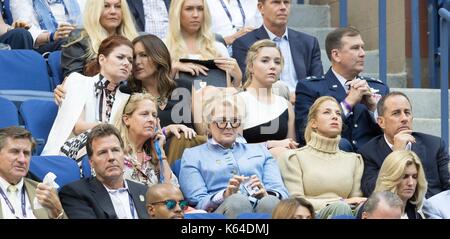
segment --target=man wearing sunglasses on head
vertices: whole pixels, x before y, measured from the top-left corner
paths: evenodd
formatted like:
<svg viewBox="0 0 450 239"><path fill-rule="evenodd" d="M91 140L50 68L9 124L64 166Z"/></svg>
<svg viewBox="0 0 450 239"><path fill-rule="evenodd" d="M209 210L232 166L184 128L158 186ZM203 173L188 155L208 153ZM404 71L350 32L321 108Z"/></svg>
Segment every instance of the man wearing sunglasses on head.
<svg viewBox="0 0 450 239"><path fill-rule="evenodd" d="M215 95L210 99L205 100L204 115L204 120L207 124L208 134L208 141L204 144L185 150L182 157L179 180L181 189L190 204L199 209L222 214L229 218L236 218L239 214L252 212L265 213L271 213L280 199L287 198L288 194L281 177L277 163L264 145L243 143L239 135L242 131L241 123L242 119L238 106L236 95Z"/></svg>
<svg viewBox="0 0 450 239"><path fill-rule="evenodd" d="M178 187L168 183L162 184L155 184L148 188L147 195L146 194L148 204L147 205L147 211L151 219L183 219L185 210L188 206L188 202L184 200L183 194Z"/></svg>

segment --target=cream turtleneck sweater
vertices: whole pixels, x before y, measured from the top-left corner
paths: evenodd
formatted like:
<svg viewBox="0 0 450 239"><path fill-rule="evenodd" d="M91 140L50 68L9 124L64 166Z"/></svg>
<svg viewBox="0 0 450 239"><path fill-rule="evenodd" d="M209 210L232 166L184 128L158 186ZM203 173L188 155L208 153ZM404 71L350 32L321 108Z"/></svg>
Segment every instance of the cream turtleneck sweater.
<svg viewBox="0 0 450 239"><path fill-rule="evenodd" d="M346 152L339 150L338 145L340 140L340 136L333 138L324 137L312 132L311 140L302 148L294 150L290 150L285 156L278 160L281 173L283 179L286 187L291 195L305 198L312 203L316 211L325 207L329 204L339 201L342 198L346 198L362 196L360 187L360 183L364 167L362 158L359 154Z"/></svg>

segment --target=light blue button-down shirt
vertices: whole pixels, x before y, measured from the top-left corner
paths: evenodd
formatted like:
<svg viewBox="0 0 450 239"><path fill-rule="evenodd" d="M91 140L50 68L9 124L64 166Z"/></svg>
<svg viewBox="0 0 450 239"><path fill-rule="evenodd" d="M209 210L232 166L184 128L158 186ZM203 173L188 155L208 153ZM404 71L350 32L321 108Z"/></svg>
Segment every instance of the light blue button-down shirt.
<svg viewBox="0 0 450 239"><path fill-rule="evenodd" d="M297 83L297 75L296 73L294 64L291 53L287 28L285 32L281 38L277 36L271 32L264 26L265 29L268 34L269 38L270 39L275 42L280 49L284 59L284 67L281 74L281 78L280 76L281 81L285 82L291 92L295 92L296 87Z"/></svg>
<svg viewBox="0 0 450 239"><path fill-rule="evenodd" d="M232 148L225 148L218 144L214 144L210 138L207 143L191 148L185 150L182 157L179 179L181 189L188 201L199 209L217 208L219 205L212 200L216 193L222 192L227 186L230 178L234 175L239 175L248 176L255 175L260 179L266 190L279 194L283 198L288 198L288 192L283 183L278 165L276 161L265 147L261 144L247 144L236 142Z"/></svg>

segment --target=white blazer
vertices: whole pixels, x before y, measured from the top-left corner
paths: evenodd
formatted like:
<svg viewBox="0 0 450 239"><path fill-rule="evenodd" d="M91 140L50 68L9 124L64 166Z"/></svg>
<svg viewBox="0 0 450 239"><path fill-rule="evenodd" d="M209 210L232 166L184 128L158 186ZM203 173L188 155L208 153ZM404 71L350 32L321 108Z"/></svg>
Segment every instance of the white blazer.
<svg viewBox="0 0 450 239"><path fill-rule="evenodd" d="M64 143L71 135L75 125L84 109L85 115L84 121L89 122L96 122L96 112L98 111L95 93L95 84L99 79L99 75L88 77L75 72L70 74L66 80L65 89L66 87L66 94L64 100L59 108L58 113L48 137L46 144L41 154L42 155L59 155L61 147ZM116 91L115 100L111 112L111 117L108 123L113 123L116 119L123 111L124 107L131 95Z"/></svg>

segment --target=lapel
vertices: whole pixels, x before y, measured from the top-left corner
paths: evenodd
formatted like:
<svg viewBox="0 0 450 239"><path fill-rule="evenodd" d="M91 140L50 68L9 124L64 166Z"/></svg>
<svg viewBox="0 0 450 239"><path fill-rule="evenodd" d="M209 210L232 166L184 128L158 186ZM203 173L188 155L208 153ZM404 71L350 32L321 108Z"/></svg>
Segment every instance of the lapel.
<svg viewBox="0 0 450 239"><path fill-rule="evenodd" d="M377 136L380 138L377 140L377 144L375 148L376 149L375 151L377 155L377 158L376 158L379 165L378 166L380 169L382 164L383 163L385 158L391 153L392 153L392 150L386 142L384 138L384 134L379 135L381 136Z"/></svg>
<svg viewBox="0 0 450 239"><path fill-rule="evenodd" d="M26 189L26 190L33 213L37 220L38 219L47 219L49 218L47 212L45 208L35 209L34 207L34 203L35 195L36 185L34 185L26 178L24 178L24 185Z"/></svg>
<svg viewBox="0 0 450 239"><path fill-rule="evenodd" d="M346 95L345 89L344 89L339 81L332 71L331 68L331 66L325 76L326 81L329 92L329 95L334 97L338 102L340 102L345 99Z"/></svg>
<svg viewBox="0 0 450 239"><path fill-rule="evenodd" d="M100 206L103 210L108 216L106 217L111 219L113 219L111 218L117 219L117 215L116 214L110 197L107 191L100 181L98 181L98 179L94 177L89 183L90 190L94 193L94 197L98 203L96 206Z"/></svg>
<svg viewBox="0 0 450 239"><path fill-rule="evenodd" d="M136 9L138 14L138 19L137 19L140 23L144 29L143 29L145 32L145 17L143 4L143 0L139 0L140 2L140 4L136 4L135 2L137 1L131 1Z"/></svg>
<svg viewBox="0 0 450 239"><path fill-rule="evenodd" d="M138 216L139 219L143 219L148 218L146 207L145 195L142 194L135 185L135 184L128 180L127 181L128 187L136 209Z"/></svg>
<svg viewBox="0 0 450 239"><path fill-rule="evenodd" d="M126 103L127 103L130 96L130 94L123 93L118 89L121 87L118 87L118 88L115 95L115 100L112 107L111 112L111 116L109 121L112 125L113 124L116 122L117 118L122 116L123 109L125 108Z"/></svg>
<svg viewBox="0 0 450 239"><path fill-rule="evenodd" d="M257 40L268 39L269 39L269 36L267 32L264 27L264 25L261 26L261 27L256 30L255 31L255 36Z"/></svg>
<svg viewBox="0 0 450 239"><path fill-rule="evenodd" d="M305 66L307 65L306 62L302 62L304 61L304 57L302 57L307 55L306 53L302 51L305 48L301 49L300 39L298 39L297 34L298 33L293 30L288 28L288 38L292 59L294 64L294 68L295 70L305 68L305 72L306 70ZM308 74L308 71L304 73Z"/></svg>
<svg viewBox="0 0 450 239"><path fill-rule="evenodd" d="M170 4L170 0L164 0L165 5L167 10L167 12L169 12Z"/></svg>
<svg viewBox="0 0 450 239"><path fill-rule="evenodd" d="M419 137L415 134L413 132L412 137L413 135L416 140L416 143L412 144L411 149L414 153L416 153L421 160L423 166L424 165L426 164L424 162L427 158L425 144L421 141L421 137ZM425 171L425 168L424 169Z"/></svg>

